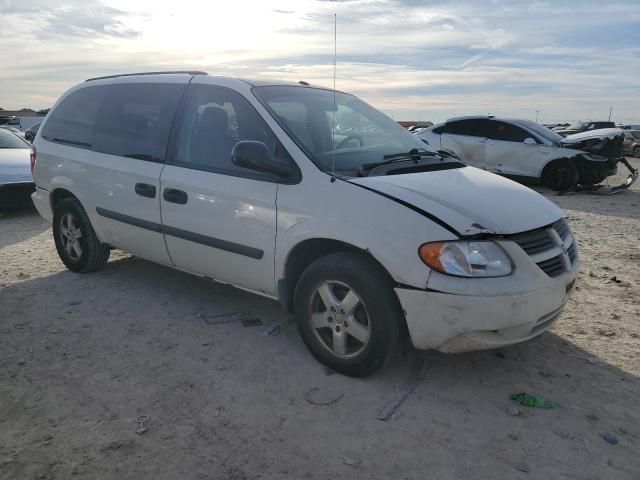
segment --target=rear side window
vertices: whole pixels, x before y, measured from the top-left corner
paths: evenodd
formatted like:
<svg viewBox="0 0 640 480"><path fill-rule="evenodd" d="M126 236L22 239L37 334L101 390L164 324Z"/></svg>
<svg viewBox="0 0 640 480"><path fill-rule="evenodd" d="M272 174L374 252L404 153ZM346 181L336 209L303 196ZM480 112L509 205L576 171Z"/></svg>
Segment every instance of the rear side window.
<svg viewBox="0 0 640 480"><path fill-rule="evenodd" d="M466 119L450 122L448 122L444 127L443 133L480 137L487 137L486 126L486 120L482 119Z"/></svg>
<svg viewBox="0 0 640 480"><path fill-rule="evenodd" d="M521 128L512 124L500 121L491 121L487 137L494 140L516 142L521 143L527 138L533 138L533 136Z"/></svg>
<svg viewBox="0 0 640 480"><path fill-rule="evenodd" d="M96 117L107 90L107 86L89 87L74 91L64 98L58 106L50 113L42 133L43 138L49 140L87 148L91 148Z"/></svg>
<svg viewBox="0 0 640 480"><path fill-rule="evenodd" d="M185 86L178 84L147 84L127 83L110 86L102 107L99 112L93 144L93 150L104 153L144 160L161 162L165 160L170 128Z"/></svg>

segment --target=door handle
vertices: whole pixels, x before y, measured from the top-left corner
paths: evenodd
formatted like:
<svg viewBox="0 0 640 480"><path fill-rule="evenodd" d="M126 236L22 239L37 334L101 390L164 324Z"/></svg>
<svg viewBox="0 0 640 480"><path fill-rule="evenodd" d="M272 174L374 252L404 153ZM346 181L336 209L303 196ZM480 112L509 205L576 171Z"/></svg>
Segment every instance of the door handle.
<svg viewBox="0 0 640 480"><path fill-rule="evenodd" d="M168 202L179 204L186 204L188 201L188 197L187 193L181 190L169 188L165 188L163 192L163 198Z"/></svg>
<svg viewBox="0 0 640 480"><path fill-rule="evenodd" d="M156 188L154 185L143 183L135 183L135 190L136 194L149 198L155 198L156 194Z"/></svg>

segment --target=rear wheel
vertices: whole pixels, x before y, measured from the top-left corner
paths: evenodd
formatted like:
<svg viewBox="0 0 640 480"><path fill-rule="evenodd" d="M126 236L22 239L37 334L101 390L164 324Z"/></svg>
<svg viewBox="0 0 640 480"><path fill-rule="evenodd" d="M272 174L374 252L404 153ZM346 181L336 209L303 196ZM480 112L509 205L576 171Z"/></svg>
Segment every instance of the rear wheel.
<svg viewBox="0 0 640 480"><path fill-rule="evenodd" d="M554 190L559 191L567 190L576 186L578 182L580 175L578 170L574 163L566 159L553 161L545 167L542 177L542 181L544 185Z"/></svg>
<svg viewBox="0 0 640 480"><path fill-rule="evenodd" d="M97 270L104 266L108 261L110 250L108 246L100 243L82 206L76 198L68 198L59 202L55 209L53 219L53 232L55 244L59 257L68 269L75 272L89 272Z"/></svg>
<svg viewBox="0 0 640 480"><path fill-rule="evenodd" d="M637 158L640 158L640 146L635 146L633 150L633 156Z"/></svg>
<svg viewBox="0 0 640 480"><path fill-rule="evenodd" d="M369 375L379 368L390 358L398 343L401 330L402 314L392 283L380 268L364 256L346 252L329 255L314 262L302 274L295 291L295 310L299 331L307 347L320 362L346 375L358 377Z"/></svg>

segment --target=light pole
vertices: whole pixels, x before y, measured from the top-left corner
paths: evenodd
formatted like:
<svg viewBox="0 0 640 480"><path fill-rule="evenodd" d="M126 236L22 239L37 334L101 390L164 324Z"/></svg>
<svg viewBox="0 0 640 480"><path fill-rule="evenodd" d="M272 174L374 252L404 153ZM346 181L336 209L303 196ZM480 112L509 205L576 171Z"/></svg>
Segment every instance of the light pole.
<svg viewBox="0 0 640 480"><path fill-rule="evenodd" d="M535 122L538 123L538 118L539 110L534 111L536 112L536 117Z"/></svg>

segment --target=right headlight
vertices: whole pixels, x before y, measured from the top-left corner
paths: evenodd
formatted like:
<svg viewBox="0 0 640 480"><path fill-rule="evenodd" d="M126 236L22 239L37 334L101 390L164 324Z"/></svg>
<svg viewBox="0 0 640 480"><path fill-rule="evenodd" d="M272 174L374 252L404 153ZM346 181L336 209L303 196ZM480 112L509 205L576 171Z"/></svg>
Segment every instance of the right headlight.
<svg viewBox="0 0 640 480"><path fill-rule="evenodd" d="M495 242L488 240L480 240L476 241L458 241L432 242L421 245L418 252L422 261L431 268L442 273L462 277L499 277L509 275L513 270L513 264L506 252Z"/></svg>

